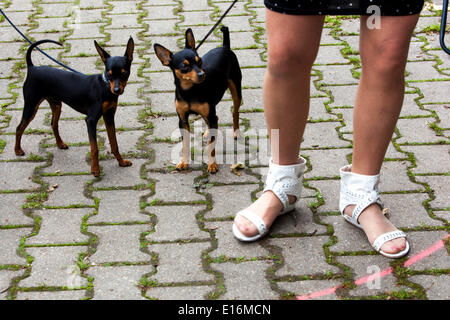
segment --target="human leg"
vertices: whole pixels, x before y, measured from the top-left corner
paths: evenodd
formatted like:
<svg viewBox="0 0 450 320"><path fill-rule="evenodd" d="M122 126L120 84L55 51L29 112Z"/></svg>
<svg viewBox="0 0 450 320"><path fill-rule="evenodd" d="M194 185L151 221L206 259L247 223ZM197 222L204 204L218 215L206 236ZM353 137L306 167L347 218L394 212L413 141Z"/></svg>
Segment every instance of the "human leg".
<svg viewBox="0 0 450 320"><path fill-rule="evenodd" d="M393 17L387 16L381 17L381 29L369 29L366 24L368 17L361 17L360 46L360 52L362 63L362 72L355 103L354 114L354 146L351 173L367 176L373 176L378 175L402 107L405 87L404 75L411 36L418 19L419 15ZM358 221L366 233L370 243L374 242L376 238L382 234L396 230L395 226L383 215L380 206L375 203L367 207L361 214ZM400 252L406 248L406 240L403 236L385 243L381 248L384 253L393 254ZM343 211L348 215L352 215L355 205L350 205Z"/></svg>
<svg viewBox="0 0 450 320"><path fill-rule="evenodd" d="M266 10L266 26L268 41L268 66L263 85L264 108L272 149L272 164L286 166L300 164L299 150L309 111L310 85L311 68L317 55L324 20L324 16L300 16L288 15ZM283 209L284 205L273 191L267 191L246 210L257 214L263 221L266 226L270 226ZM246 236L253 236L259 233L254 223L241 215L237 215L235 219L235 226ZM289 203L295 202L296 196L288 195Z"/></svg>

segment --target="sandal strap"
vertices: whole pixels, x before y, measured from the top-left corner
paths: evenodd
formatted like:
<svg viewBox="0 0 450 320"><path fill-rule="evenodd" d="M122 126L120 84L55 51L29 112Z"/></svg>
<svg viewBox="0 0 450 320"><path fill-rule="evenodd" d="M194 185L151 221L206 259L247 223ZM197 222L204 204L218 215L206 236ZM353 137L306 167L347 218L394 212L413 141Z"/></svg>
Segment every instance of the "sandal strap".
<svg viewBox="0 0 450 320"><path fill-rule="evenodd" d="M389 232L381 235L374 241L372 245L377 252L380 252L381 247L387 242L398 238L406 238L406 234L403 231L399 230L394 230L396 231Z"/></svg>
<svg viewBox="0 0 450 320"><path fill-rule="evenodd" d="M351 165L343 167L340 171L341 179L340 201L339 206L342 216L348 221L359 228L363 228L358 221L359 217L367 207L375 203L379 205L382 210L384 207L379 195L378 187L380 175L364 175L353 173L351 171ZM355 205L351 217L344 213L344 209L350 205Z"/></svg>
<svg viewBox="0 0 450 320"><path fill-rule="evenodd" d="M374 190L370 192L369 192L365 195L357 202L355 207L352 213L352 217L351 218L356 225L361 226L359 222L358 221L359 217L367 207L375 203L377 203L383 210L383 205L379 196L379 195L378 191Z"/></svg>
<svg viewBox="0 0 450 320"><path fill-rule="evenodd" d="M269 165L269 169L265 185L263 192L272 191L276 195L283 205L283 212L292 205L289 201L288 195L293 195L298 199L300 196L302 188L302 182L303 174L306 168L306 160L300 157L301 163L292 165L276 165L270 159Z"/></svg>
<svg viewBox="0 0 450 320"><path fill-rule="evenodd" d="M248 210L243 210L239 212L236 214L242 216L248 220L253 224L256 226L260 235L264 235L267 231L268 230L266 225L263 220L259 216L252 212Z"/></svg>

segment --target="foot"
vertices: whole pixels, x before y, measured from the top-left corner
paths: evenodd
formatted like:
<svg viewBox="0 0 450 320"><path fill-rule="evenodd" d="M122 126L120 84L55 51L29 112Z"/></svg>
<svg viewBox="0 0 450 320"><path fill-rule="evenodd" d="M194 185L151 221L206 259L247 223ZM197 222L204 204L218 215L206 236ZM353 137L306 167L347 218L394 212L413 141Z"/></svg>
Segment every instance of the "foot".
<svg viewBox="0 0 450 320"><path fill-rule="evenodd" d="M15 154L18 156L24 156L25 154L25 152L20 148L16 148L15 150Z"/></svg>
<svg viewBox="0 0 450 320"><path fill-rule="evenodd" d="M57 143L58 148L61 149L68 149L67 143L66 145L64 142L59 142L61 143Z"/></svg>
<svg viewBox="0 0 450 320"><path fill-rule="evenodd" d="M182 161L178 163L176 167L177 170L180 171L187 170L189 165L186 163Z"/></svg>
<svg viewBox="0 0 450 320"><path fill-rule="evenodd" d="M233 133L233 137L236 141L237 139L242 137L242 133L241 133L240 129L236 129L236 131L235 129Z"/></svg>
<svg viewBox="0 0 450 320"><path fill-rule="evenodd" d="M261 217L268 229L272 225L274 221L279 215L283 208L283 205L274 193L270 191L262 193L261 197L246 209L250 211ZM245 218L240 215L237 215L234 220L234 222L241 233L248 237L254 236L258 234L258 230L256 226L251 222ZM295 196L288 195L289 200L290 204L295 202Z"/></svg>
<svg viewBox="0 0 450 320"><path fill-rule="evenodd" d="M91 174L95 177L99 177L100 175L100 170L91 170Z"/></svg>
<svg viewBox="0 0 450 320"><path fill-rule="evenodd" d="M119 161L119 166L121 167L125 167L132 166L132 162L128 160L121 160L123 161Z"/></svg>
<svg viewBox="0 0 450 320"><path fill-rule="evenodd" d="M377 237L385 233L397 230L397 229L383 214L378 204L372 204L364 210L362 214L359 217L358 221L363 228L370 243L373 244ZM406 248L406 238L398 238L387 242L381 247L381 251L390 254L394 254L398 253L402 251ZM351 217L355 205L349 205L343 212Z"/></svg>
<svg viewBox="0 0 450 320"><path fill-rule="evenodd" d="M209 173L213 173L213 174L217 172L219 169L217 163L213 162L215 163L208 164L208 166L207 170Z"/></svg>
<svg viewBox="0 0 450 320"><path fill-rule="evenodd" d="M294 204L300 196L302 187L303 175L306 169L306 159L299 157L297 163L290 165L284 165L274 164L270 159L269 167L264 190L260 198L247 208L237 213L234 220L233 229L234 236L241 241L253 241L257 240L266 234L276 218L280 215L294 210Z"/></svg>

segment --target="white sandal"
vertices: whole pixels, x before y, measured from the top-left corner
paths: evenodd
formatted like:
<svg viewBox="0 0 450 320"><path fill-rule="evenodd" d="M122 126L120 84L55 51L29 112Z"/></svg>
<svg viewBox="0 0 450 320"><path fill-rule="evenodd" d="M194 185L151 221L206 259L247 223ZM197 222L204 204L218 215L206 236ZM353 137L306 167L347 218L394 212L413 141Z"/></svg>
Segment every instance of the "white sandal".
<svg viewBox="0 0 450 320"><path fill-rule="evenodd" d="M339 207L341 214L345 219L346 221L359 228L363 229L361 225L358 221L359 217L368 206L375 203L379 205L381 209L383 209L383 205L379 196L378 187L380 179L380 174L376 175L362 175L351 172L351 164L340 168L341 183ZM395 254L386 253L380 249L387 242L397 238L406 238L406 234L400 230L396 230L381 235L371 244L374 249L381 254L389 258L398 258L402 257L408 253L410 247L407 240L405 249ZM350 205L355 205L351 216L344 213L345 208Z"/></svg>
<svg viewBox="0 0 450 320"><path fill-rule="evenodd" d="M265 185L263 192L271 191L276 195L283 205L283 209L279 215L285 214L294 210L296 201L300 198L302 187L303 175L306 169L306 160L300 156L300 163L292 165L279 165L275 164L270 160L269 165L269 169ZM258 231L257 235L250 237L245 236L233 222L233 228L232 228L234 236L241 241L249 242L257 240L266 235L269 229L261 218L253 212L247 209L245 209L237 213L237 214L247 219L257 227ZM296 200L291 205L289 202L288 195L296 196Z"/></svg>

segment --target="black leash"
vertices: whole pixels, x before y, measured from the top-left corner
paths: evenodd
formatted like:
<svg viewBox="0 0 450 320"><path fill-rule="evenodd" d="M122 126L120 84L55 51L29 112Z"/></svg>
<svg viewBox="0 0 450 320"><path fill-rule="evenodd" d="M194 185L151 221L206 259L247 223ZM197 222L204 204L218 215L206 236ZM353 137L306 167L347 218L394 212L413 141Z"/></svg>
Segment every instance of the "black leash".
<svg viewBox="0 0 450 320"><path fill-rule="evenodd" d="M448 0L444 0L443 2L442 15L441 19L440 38L440 43L443 50L448 54L450 54L450 50L446 45L444 40L447 22L448 6Z"/></svg>
<svg viewBox="0 0 450 320"><path fill-rule="evenodd" d="M58 64L59 65L75 73L82 74L84 74L62 63L46 53L46 52L41 49L37 47L35 48L51 60ZM0 12L15 30L25 39L28 43L33 44L33 42L15 26L15 25L7 16L0 7Z"/></svg>
<svg viewBox="0 0 450 320"><path fill-rule="evenodd" d="M238 0L234 0L232 4L230 6L225 12L219 19L216 23L206 35L200 42L196 47L195 50L197 50L217 27L220 23L226 16Z"/></svg>
<svg viewBox="0 0 450 320"><path fill-rule="evenodd" d="M217 27L226 16L238 0L234 0L233 2L211 29L195 48L197 50ZM36 49L47 57L54 62L63 67L73 72L77 73L82 74L82 73L62 63L46 53L46 52L41 49L37 47L36 48ZM10 24L28 43L33 44L33 43L26 35L22 33L8 17L0 7L0 12Z"/></svg>

